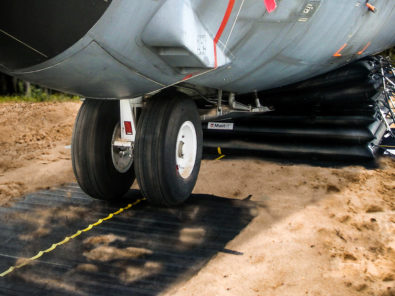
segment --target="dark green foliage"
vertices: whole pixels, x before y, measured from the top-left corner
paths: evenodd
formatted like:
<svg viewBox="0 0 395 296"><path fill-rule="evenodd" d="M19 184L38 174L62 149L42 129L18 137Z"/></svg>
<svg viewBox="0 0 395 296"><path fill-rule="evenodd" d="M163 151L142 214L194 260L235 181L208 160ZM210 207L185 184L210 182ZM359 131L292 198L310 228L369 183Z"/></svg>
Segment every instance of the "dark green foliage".
<svg viewBox="0 0 395 296"><path fill-rule="evenodd" d="M20 101L35 102L64 101L72 101L79 100L79 97L58 92L48 89L40 87L36 85L30 84L21 80L0 73L0 102L16 102Z"/></svg>
<svg viewBox="0 0 395 296"><path fill-rule="evenodd" d="M384 57L388 57L386 56L390 57L390 58L392 62L392 64L395 64L395 48L390 48L392 49L389 49L380 54L381 55L383 55Z"/></svg>

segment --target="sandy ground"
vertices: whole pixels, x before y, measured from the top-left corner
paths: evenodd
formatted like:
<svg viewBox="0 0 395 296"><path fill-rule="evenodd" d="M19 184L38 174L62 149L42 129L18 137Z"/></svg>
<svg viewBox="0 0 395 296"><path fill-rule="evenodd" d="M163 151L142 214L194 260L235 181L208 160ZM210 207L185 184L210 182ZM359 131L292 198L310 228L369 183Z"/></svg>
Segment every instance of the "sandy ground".
<svg viewBox="0 0 395 296"><path fill-rule="evenodd" d="M261 160L232 160L226 159L219 161L204 161L195 192L240 199L249 198L258 204L257 217L226 247L244 255L238 256L221 253L214 258L195 276L189 281L170 288L165 295L375 295L382 296L395 295L395 159L384 158L379 161L380 168L374 169L352 166L341 168L328 168L305 165L287 165ZM7 206L24 193L74 181L70 160L70 150L65 148L70 142L73 122L80 103L56 103L34 104L0 104L0 146L2 153L0 160L0 206Z"/></svg>
<svg viewBox="0 0 395 296"><path fill-rule="evenodd" d="M70 149L64 147L70 144L74 119L81 103L71 102L66 103L0 103L0 149L1 153L0 162L0 205L7 205L14 198L24 193L73 181L74 179L71 167Z"/></svg>

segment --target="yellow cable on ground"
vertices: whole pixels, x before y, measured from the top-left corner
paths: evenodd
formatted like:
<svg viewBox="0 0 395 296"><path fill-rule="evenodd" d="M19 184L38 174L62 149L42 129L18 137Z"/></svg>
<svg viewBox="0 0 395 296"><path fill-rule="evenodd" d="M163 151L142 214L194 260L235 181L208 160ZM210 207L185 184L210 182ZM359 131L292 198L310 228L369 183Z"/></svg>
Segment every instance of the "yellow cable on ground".
<svg viewBox="0 0 395 296"><path fill-rule="evenodd" d="M47 250L40 251L34 256L30 258L25 259L23 263L16 265L12 266L5 271L0 274L0 277L3 277L20 268L29 264L33 261L38 259L46 253L48 253L54 250L59 246L67 243L71 240L77 237L83 233L88 231L99 225L104 222L125 211L145 200L145 198L138 200L131 204L128 204L125 208L121 208L117 211L108 215L107 217L100 219L96 222L81 230L79 230L71 236L68 236L61 241L57 243L52 244Z"/></svg>
<svg viewBox="0 0 395 296"><path fill-rule="evenodd" d="M380 145L377 147L384 148L394 148L395 150L395 146L385 145Z"/></svg>
<svg viewBox="0 0 395 296"><path fill-rule="evenodd" d="M222 151L220 147L217 148L218 153L220 156L214 160L219 160L225 157L226 156L222 154Z"/></svg>

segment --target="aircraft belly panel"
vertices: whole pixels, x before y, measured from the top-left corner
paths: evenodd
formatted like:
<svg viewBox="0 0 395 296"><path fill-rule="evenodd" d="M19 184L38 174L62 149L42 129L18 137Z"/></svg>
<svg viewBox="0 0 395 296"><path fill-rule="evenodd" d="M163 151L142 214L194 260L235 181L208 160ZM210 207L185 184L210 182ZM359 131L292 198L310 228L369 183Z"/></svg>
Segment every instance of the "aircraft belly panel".
<svg viewBox="0 0 395 296"><path fill-rule="evenodd" d="M93 40L88 46L70 58L63 61L51 67L37 71L19 75L22 79L26 78L35 83L71 93L80 94L84 94L89 93L89 97L102 98L127 98L132 96L141 95L159 88L161 85L122 63L113 57L96 43Z"/></svg>
<svg viewBox="0 0 395 296"><path fill-rule="evenodd" d="M326 72L355 60L395 45L393 30L395 26L395 2L391 0L371 1L377 8L376 14L368 11L363 0L277 0L277 8L269 14L263 1L251 0L169 0L165 1L147 0L113 0L100 19L86 35L66 51L42 63L23 69L8 67L0 61L2 71L57 89L91 97L115 97L136 96L184 81L194 84L242 93L276 87L295 82ZM87 51L77 54L86 43L94 41L89 48L101 51L99 55L90 56L91 52Z"/></svg>

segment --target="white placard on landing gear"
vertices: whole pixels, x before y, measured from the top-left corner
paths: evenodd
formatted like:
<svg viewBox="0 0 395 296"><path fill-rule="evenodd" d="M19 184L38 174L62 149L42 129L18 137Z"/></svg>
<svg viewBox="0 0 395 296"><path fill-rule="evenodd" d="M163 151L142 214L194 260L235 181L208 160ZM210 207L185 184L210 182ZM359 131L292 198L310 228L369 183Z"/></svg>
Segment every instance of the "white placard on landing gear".
<svg viewBox="0 0 395 296"><path fill-rule="evenodd" d="M125 140L131 142L135 142L136 132L136 123L135 118L130 102L130 100L120 100L120 112L121 132L121 136L122 140Z"/></svg>

